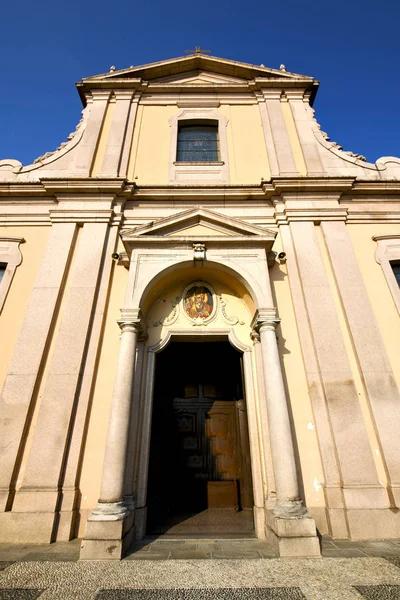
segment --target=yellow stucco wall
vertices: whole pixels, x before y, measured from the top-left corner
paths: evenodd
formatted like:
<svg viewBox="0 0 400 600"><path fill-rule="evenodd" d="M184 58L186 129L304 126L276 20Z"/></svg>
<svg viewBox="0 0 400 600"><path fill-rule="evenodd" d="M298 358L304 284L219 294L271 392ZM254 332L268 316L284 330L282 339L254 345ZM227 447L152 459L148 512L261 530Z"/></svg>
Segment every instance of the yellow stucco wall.
<svg viewBox="0 0 400 600"><path fill-rule="evenodd" d="M19 246L22 256L22 263L17 267L6 299L0 317L0 389L2 388L9 364L24 317L43 255L50 231L50 227L18 226L13 227L0 227L0 236L9 237L20 237L26 240Z"/></svg>
<svg viewBox="0 0 400 600"><path fill-rule="evenodd" d="M267 181L270 177L270 171L260 113L258 105L222 105L218 110L229 119L227 127L228 153L229 157L230 179L230 184L259 184L263 177Z"/></svg>
<svg viewBox="0 0 400 600"><path fill-rule="evenodd" d="M128 171L128 178L133 180L139 185L164 185L168 184L168 169L170 146L170 141L171 129L168 120L180 110L175 106L139 106L135 126Z"/></svg>
<svg viewBox="0 0 400 600"><path fill-rule="evenodd" d="M139 105L135 125L128 170L128 178L134 180L139 185L168 185L168 168L170 153L171 128L169 124L169 119L180 111L177 106L165 106ZM230 179L230 184L259 184L262 177L266 180L270 178L270 171L259 109L257 105L222 105L217 110L228 118L227 133Z"/></svg>

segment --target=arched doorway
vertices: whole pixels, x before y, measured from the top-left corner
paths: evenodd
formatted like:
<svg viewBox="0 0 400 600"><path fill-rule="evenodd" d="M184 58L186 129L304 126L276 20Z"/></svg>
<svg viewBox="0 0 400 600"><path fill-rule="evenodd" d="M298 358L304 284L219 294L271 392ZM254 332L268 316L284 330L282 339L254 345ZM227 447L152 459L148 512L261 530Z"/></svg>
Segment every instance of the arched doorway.
<svg viewBox="0 0 400 600"><path fill-rule="evenodd" d="M250 534L253 530L253 501L249 442L242 371L242 353L233 348L228 341L211 341L199 336L197 340L172 342L157 355L156 362L147 497L147 534L171 533L176 534Z"/></svg>

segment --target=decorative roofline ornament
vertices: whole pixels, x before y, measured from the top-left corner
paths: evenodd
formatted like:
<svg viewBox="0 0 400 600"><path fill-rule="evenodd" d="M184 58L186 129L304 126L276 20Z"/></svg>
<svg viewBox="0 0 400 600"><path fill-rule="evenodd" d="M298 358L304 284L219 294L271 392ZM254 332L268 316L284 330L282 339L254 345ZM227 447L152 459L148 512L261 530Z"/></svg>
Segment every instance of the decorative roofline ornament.
<svg viewBox="0 0 400 600"><path fill-rule="evenodd" d="M207 54L211 54L211 50L207 50L201 49L201 47L200 46L196 46L194 50L185 50L185 54L192 55L197 56L195 55Z"/></svg>

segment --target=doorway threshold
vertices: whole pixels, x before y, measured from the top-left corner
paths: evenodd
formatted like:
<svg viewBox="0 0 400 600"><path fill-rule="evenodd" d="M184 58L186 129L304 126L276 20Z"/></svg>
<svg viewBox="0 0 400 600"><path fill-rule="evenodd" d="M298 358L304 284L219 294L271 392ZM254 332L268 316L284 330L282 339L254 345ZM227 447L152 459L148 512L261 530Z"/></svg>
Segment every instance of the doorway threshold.
<svg viewBox="0 0 400 600"><path fill-rule="evenodd" d="M253 509L245 509L237 511L233 508L210 508L196 513L187 514L183 513L172 516L163 523L149 527L146 535L153 536L168 536L170 540L172 535L182 539L182 537L215 539L229 536L228 539L248 537L250 538L255 537L253 513Z"/></svg>
<svg viewBox="0 0 400 600"><path fill-rule="evenodd" d="M157 538L147 537L133 544L123 560L161 560L182 559L186 560L223 559L254 559L277 558L276 554L266 541L253 537L230 537L226 533L224 537L208 537L180 536L179 538L167 535L163 535Z"/></svg>

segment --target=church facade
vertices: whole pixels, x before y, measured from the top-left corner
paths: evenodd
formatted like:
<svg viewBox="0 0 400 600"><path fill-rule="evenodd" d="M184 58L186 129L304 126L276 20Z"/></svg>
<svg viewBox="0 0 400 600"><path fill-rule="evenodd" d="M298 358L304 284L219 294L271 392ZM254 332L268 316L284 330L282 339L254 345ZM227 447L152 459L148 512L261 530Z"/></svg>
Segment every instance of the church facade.
<svg viewBox="0 0 400 600"><path fill-rule="evenodd" d="M319 84L312 77L208 56L197 50L195 54L82 79L77 86L84 107L81 121L65 143L26 167L11 159L0 160L0 381L1 391L0 541L44 543L82 537L81 559L121 558L131 542L153 532L184 531L217 537L219 533L240 532L268 539L280 556L319 556L318 532L339 539L367 540L400 538L400 349L400 158L383 157L374 164L332 142L317 123L312 106Z"/></svg>

